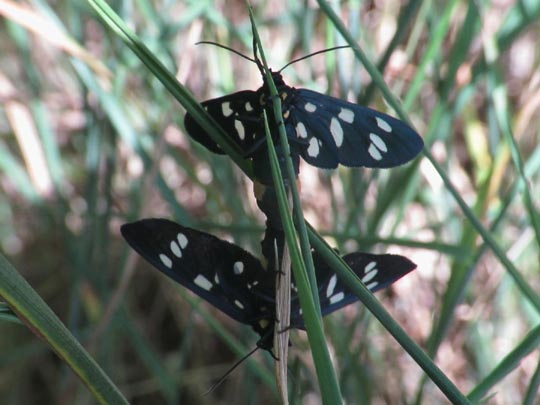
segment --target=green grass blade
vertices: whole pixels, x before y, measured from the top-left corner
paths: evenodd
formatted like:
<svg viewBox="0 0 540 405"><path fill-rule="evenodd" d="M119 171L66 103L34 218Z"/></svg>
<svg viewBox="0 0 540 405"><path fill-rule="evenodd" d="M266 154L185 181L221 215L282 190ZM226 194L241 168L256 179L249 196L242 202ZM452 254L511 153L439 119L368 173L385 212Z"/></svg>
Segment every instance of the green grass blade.
<svg viewBox="0 0 540 405"><path fill-rule="evenodd" d="M320 314L314 302L311 284L308 280L307 272L300 249L296 241L296 234L286 199L286 193L279 169L279 165L271 137L268 132L267 139L272 165L276 191L287 244L290 250L292 266L301 306L316 369L321 393L324 403L338 403L342 400L337 379L327 348Z"/></svg>
<svg viewBox="0 0 540 405"><path fill-rule="evenodd" d="M66 362L79 377L100 403L127 404L127 401L115 385L52 311L39 296L2 255L0 255L0 295L18 315L20 320L37 336L51 346L58 356Z"/></svg>
<svg viewBox="0 0 540 405"><path fill-rule="evenodd" d="M529 181L525 173L523 160L516 141L512 128L509 107L507 90L497 64L499 53L494 39L486 39L487 43L485 47L486 51L486 59L490 65L489 83L492 89L491 93L494 107L496 113L495 116L498 120L498 124L501 131L510 146L512 157L521 182L524 201L528 214L528 218L535 233L536 241L537 245L540 246L540 226L538 213L535 208L529 189Z"/></svg>
<svg viewBox="0 0 540 405"><path fill-rule="evenodd" d="M418 364L447 397L452 403L459 404L468 404L469 402L465 397L458 389L435 364L409 336L403 330L386 311L370 291L363 284L356 275L346 264L316 233L310 230L310 241L316 250L337 274L341 281L347 285L350 289L391 334Z"/></svg>
<svg viewBox="0 0 540 405"><path fill-rule="evenodd" d="M537 350L540 343L540 326L537 326L531 330L519 344L500 362L498 366L481 381L467 396L468 399L473 402L478 402L500 381L517 367L522 360L533 351Z"/></svg>
<svg viewBox="0 0 540 405"><path fill-rule="evenodd" d="M351 47L355 55L362 64L376 85L383 94L385 99L388 103L396 112L400 119L410 124L407 114L386 84L381 74L377 69L370 61L351 35L341 20L330 6L325 0L318 0L321 9L333 23L335 27L345 40Z"/></svg>
<svg viewBox="0 0 540 405"><path fill-rule="evenodd" d="M540 300L535 293L503 251L463 200L458 192L442 168L427 149L424 147L424 154L435 168L437 172L441 177L446 187L458 204L465 215L493 251L509 272L518 286L539 312L540 310ZM369 73L380 88L389 104L394 108L399 117L405 121L408 121L404 112L395 98L384 83L383 78L377 70L369 61L365 56L359 47L350 36L340 20L334 12L324 0L318 0L321 7L336 26L336 27L352 47L356 55L362 62Z"/></svg>
<svg viewBox="0 0 540 405"><path fill-rule="evenodd" d="M409 90L403 104L404 111L408 111L411 107L413 102L418 96L422 87L423 82L426 80L426 75L430 65L438 54L447 35L451 18L457 6L461 3L457 0L445 3L446 7L442 11L437 21L435 32L433 32L430 38L430 42L428 48L423 56L423 59L419 66L414 79L410 86Z"/></svg>
<svg viewBox="0 0 540 405"><path fill-rule="evenodd" d="M221 322L211 315L204 305L201 305L201 300L193 297L193 295L182 288L178 288L178 292L182 298L195 308L196 311L211 328L215 333L219 335L222 340L226 342L227 346L231 348L237 356L242 357L248 353L250 349L243 345L238 343L238 339L231 335L231 333L225 328ZM248 368L268 386L275 390L275 381L272 373L252 358L247 359Z"/></svg>
<svg viewBox="0 0 540 405"><path fill-rule="evenodd" d="M540 365L539 363L532 377L524 399L523 405L534 405L535 400L538 398L540 387Z"/></svg>
<svg viewBox="0 0 540 405"><path fill-rule="evenodd" d="M341 403L342 399L337 377L326 344L323 328L317 290L317 285L314 275L313 263L304 223L303 235L299 238L304 241L299 248L296 238L296 232L288 204L286 190L267 120L265 115L265 128L274 184L286 239L290 251L292 266L301 306L317 374L322 397L324 403ZM297 224L303 223L303 217L296 184L296 178L290 156L287 137L283 125L278 125L280 133L280 141L284 151L288 180L293 197L295 214L298 219ZM260 51L262 62L266 70L266 75L274 102L274 119L281 121L282 117L281 101L271 77L252 15L250 13L255 40ZM311 267L308 275L305 262L306 258ZM299 224L299 233L303 232Z"/></svg>
<svg viewBox="0 0 540 405"><path fill-rule="evenodd" d="M383 55L380 59L377 65L377 71L384 72L392 54L403 40L407 30L414 22L416 16L422 2L418 0L414 0L408 2L404 11L399 19L396 31ZM366 89L365 94L361 99L365 102L370 101L377 86L373 80Z"/></svg>
<svg viewBox="0 0 540 405"><path fill-rule="evenodd" d="M435 168L442 179L446 187L451 193L454 198L467 218L481 236L486 244L487 244L499 259L524 295L535 308L540 312L540 298L526 281L519 271L492 236L481 223L474 213L468 206L458 192L440 165L429 151L425 149L424 152L426 156Z"/></svg>
<svg viewBox="0 0 540 405"><path fill-rule="evenodd" d="M178 82L174 76L153 54L132 31L127 26L117 14L109 7L107 3L101 0L87 0L107 25L118 34L125 43L165 87L193 117L197 122L222 148L249 177L251 172L251 168L245 159L243 159L242 152L236 144L232 142L224 131L202 107L199 103L192 95L190 91Z"/></svg>

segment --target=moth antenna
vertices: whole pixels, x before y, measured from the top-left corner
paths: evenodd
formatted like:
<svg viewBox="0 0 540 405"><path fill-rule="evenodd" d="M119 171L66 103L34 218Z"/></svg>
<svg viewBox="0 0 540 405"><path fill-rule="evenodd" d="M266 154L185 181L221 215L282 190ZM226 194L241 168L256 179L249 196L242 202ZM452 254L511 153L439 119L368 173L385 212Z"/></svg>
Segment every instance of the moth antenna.
<svg viewBox="0 0 540 405"><path fill-rule="evenodd" d="M247 354L245 355L240 359L215 383L202 395L206 396L211 393L222 384L235 369L242 363L246 360L260 348L257 346Z"/></svg>
<svg viewBox="0 0 540 405"><path fill-rule="evenodd" d="M251 58L232 48L212 41L200 41L196 43L196 45L203 44L207 44L216 46L220 48L225 49L251 62L255 63L261 72L265 71L264 70L261 62L257 56L258 50L255 40L253 41L254 58ZM289 62L277 71L280 72L289 66L295 63L311 57L320 54L340 49L347 48L351 47L348 45L342 45L314 52L293 60Z"/></svg>
<svg viewBox="0 0 540 405"><path fill-rule="evenodd" d="M295 63L311 57L320 54L340 49L349 48L350 48L350 45L341 45L343 46L338 46L330 48L317 51L303 56L299 58L293 60L289 62L280 69L277 71L280 72L287 67Z"/></svg>
<svg viewBox="0 0 540 405"><path fill-rule="evenodd" d="M241 57L258 65L258 61L249 57L234 49L230 47L211 41L201 41L196 43L196 45L203 44L207 44L217 46L217 47L225 49Z"/></svg>

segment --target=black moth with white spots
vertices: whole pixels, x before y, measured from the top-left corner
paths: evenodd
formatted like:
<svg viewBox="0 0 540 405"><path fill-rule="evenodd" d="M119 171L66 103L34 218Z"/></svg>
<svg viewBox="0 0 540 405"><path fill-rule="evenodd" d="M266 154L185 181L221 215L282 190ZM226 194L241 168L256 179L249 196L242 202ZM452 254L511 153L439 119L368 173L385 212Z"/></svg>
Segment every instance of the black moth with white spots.
<svg viewBox="0 0 540 405"><path fill-rule="evenodd" d="M286 85L279 72L272 72L273 79L282 102L282 117L291 150L291 154L297 175L299 168L299 156L313 166L329 169L336 168L338 164L353 167L388 168L403 164L414 158L423 148L422 138L404 122L378 111L306 89L298 89ZM266 80L263 73L263 86L256 91L242 91L203 102L202 105L247 156L253 159L255 177L262 183L271 184L271 178L265 145L265 138L263 114L264 109L269 117L271 133L279 151L278 133L276 124L272 124L273 110L272 101ZM185 115L185 129L191 137L214 153L223 154L222 150L196 122L190 114Z"/></svg>
<svg viewBox="0 0 540 405"><path fill-rule="evenodd" d="M264 269L260 261L239 246L227 242L207 233L195 230L165 219L145 219L123 225L120 232L132 248L157 269L204 299L237 321L251 326L260 336L257 346L267 350L272 350L275 320L275 272ZM366 285L373 292L386 287L416 268L416 265L406 258L398 255L378 255L363 253L353 253L343 256L344 260ZM321 258L315 255L314 260L322 314L326 315L356 301L357 297L342 283ZM291 328L304 328L298 297L293 286L291 293Z"/></svg>

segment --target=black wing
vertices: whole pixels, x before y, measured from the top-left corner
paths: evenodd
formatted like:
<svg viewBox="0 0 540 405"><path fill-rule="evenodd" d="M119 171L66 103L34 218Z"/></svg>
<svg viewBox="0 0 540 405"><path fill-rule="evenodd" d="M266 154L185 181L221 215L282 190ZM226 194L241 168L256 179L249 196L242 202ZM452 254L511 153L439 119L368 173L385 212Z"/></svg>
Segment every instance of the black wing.
<svg viewBox="0 0 540 405"><path fill-rule="evenodd" d="M261 124L261 116L262 112L257 92L247 90L238 92L225 96L205 101L201 104L206 110L240 148L246 152L254 149L259 138L258 134L263 134ZM186 114L184 123L187 133L196 141L200 143L212 152L220 154L224 153L221 149L203 129L196 122L190 114Z"/></svg>
<svg viewBox="0 0 540 405"><path fill-rule="evenodd" d="M275 284L275 275L265 271L258 260L240 247L217 238L212 235L189 228L165 219L144 219L139 221L123 225L120 231L131 247L156 268L204 299L237 321L251 325L266 316L260 310L265 307L273 310L274 302L267 302L258 294L252 291L253 287L271 289Z"/></svg>
<svg viewBox="0 0 540 405"><path fill-rule="evenodd" d="M290 116L286 124L288 132L292 132L298 141L303 141L305 145L301 152L303 159L315 166L323 168L335 168L339 164L352 167L389 168L404 164L418 155L423 147L422 138L404 122L378 111L306 89L294 89L294 98L290 104Z"/></svg>
<svg viewBox="0 0 540 405"><path fill-rule="evenodd" d="M272 346L271 337L273 331L275 318L275 272L264 269L258 259L239 247L209 234L195 230L165 219L145 219L132 223L121 226L121 233L133 249L160 271L201 297L237 321L250 325L261 337L259 344L262 348L270 350ZM342 257L372 292L386 287L416 268L416 265L406 258L398 255L376 255L364 253L353 253ZM343 284L319 256L315 254L314 258L322 315L326 315L358 300L356 296ZM303 322L296 289L293 284L291 294L291 327L302 328ZM263 249L282 233L272 231L265 239Z"/></svg>
<svg viewBox="0 0 540 405"><path fill-rule="evenodd" d="M356 252L343 256L344 260L370 291L375 292L387 287L416 268L415 264L405 257L398 255L384 254L380 255ZM316 272L321 310L323 316L327 315L352 303L358 301L358 297L342 282L319 255L314 254L314 264ZM303 325L299 304L297 299L291 303L291 325L297 327Z"/></svg>

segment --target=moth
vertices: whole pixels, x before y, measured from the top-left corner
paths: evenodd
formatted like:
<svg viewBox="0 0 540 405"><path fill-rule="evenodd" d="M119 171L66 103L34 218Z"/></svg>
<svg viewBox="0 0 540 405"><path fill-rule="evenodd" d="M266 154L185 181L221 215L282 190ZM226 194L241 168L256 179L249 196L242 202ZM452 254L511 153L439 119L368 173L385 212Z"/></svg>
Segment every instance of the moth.
<svg viewBox="0 0 540 405"><path fill-rule="evenodd" d="M155 268L208 302L238 322L251 326L260 337L257 346L271 352L273 345L273 337L276 319L275 308L275 292L276 272L263 266L260 260L240 247L209 234L187 227L166 219L145 219L131 223L125 224L121 227L121 233L131 247ZM408 259L398 255L385 254L351 253L342 257L345 261L371 291L375 292L388 286L416 268L415 264ZM318 255L314 254L315 269L322 315L327 315L358 300L357 298ZM291 328L304 328L298 296L293 281L291 289Z"/></svg>
<svg viewBox="0 0 540 405"><path fill-rule="evenodd" d="M252 161L256 179L264 184L268 184L272 182L267 155L263 115L264 110L269 118L270 129L279 157L283 157L278 135L277 126L284 125L296 174L298 174L300 157L308 163L319 168L332 169L340 164L351 167L390 168L406 163L418 155L422 149L424 144L417 132L404 122L384 113L340 99L307 89L291 87L285 83L281 74L284 68L301 59L295 60L276 72L271 72L282 104L280 122L274 122L273 104L267 80L262 65L257 56L253 59L227 47L219 45L257 64L262 76L263 84L257 91L245 90L202 102L202 106ZM223 154L221 148L188 112L185 117L184 125L187 132L192 138L214 153Z"/></svg>

